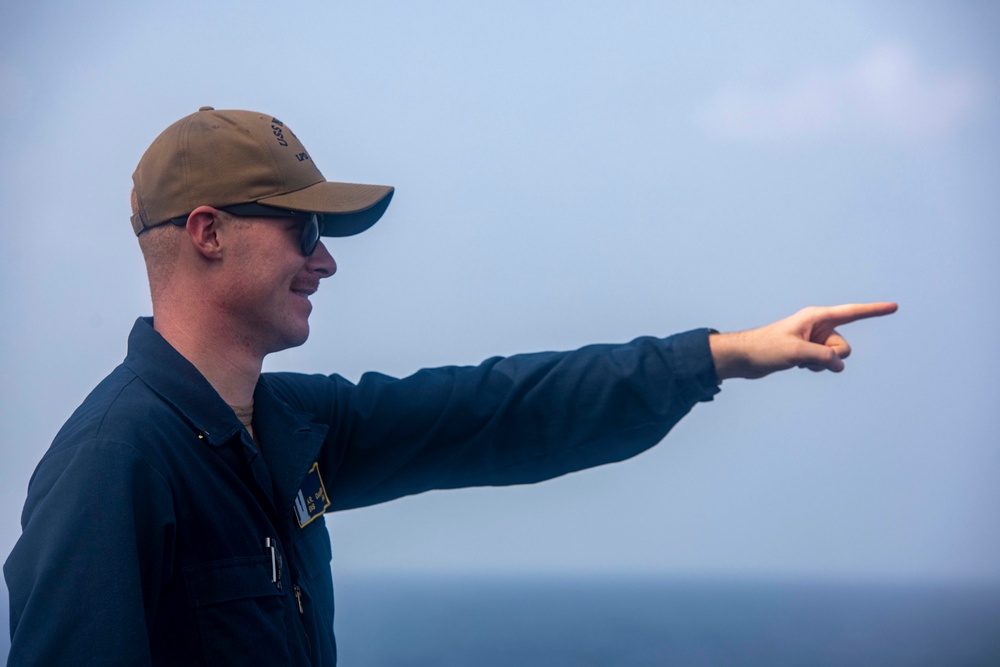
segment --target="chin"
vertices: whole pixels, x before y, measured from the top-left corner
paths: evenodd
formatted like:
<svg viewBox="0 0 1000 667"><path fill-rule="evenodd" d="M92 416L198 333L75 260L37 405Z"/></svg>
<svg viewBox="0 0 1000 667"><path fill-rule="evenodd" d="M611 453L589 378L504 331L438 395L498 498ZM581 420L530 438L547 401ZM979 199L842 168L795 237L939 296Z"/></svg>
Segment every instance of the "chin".
<svg viewBox="0 0 1000 667"><path fill-rule="evenodd" d="M304 332L299 335L294 336L288 339L286 347L291 348L300 346L304 344L307 340L309 336L309 329L307 325Z"/></svg>
<svg viewBox="0 0 1000 667"><path fill-rule="evenodd" d="M279 333L274 344L269 352L270 353L278 352L282 350L293 348L303 345L307 341L310 332L308 322L303 325L287 329Z"/></svg>

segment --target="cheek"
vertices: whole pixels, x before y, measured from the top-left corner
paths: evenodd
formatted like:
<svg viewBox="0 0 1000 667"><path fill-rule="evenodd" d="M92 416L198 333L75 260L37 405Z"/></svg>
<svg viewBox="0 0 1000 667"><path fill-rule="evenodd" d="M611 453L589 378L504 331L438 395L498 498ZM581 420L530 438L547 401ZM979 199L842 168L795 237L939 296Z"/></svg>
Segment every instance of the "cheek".
<svg viewBox="0 0 1000 667"><path fill-rule="evenodd" d="M228 303L230 308L244 311L268 302L268 293L274 290L274 281L267 279L267 267L251 258L247 258L243 261L233 261L220 276L222 299Z"/></svg>
<svg viewBox="0 0 1000 667"><path fill-rule="evenodd" d="M302 259L296 245L293 249L286 248L289 242L284 230L276 226L271 227L267 223L241 230L244 234L233 242L224 258L222 283L230 298L243 310L268 303L288 293L293 278L302 269Z"/></svg>

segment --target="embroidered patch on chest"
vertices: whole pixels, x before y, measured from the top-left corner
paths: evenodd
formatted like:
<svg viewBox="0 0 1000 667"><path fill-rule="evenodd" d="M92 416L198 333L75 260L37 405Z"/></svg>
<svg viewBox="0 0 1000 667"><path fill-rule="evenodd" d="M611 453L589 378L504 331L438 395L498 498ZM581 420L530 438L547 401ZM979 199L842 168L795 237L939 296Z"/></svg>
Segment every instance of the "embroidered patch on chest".
<svg viewBox="0 0 1000 667"><path fill-rule="evenodd" d="M331 504L319 472L318 462L313 464L306 476L294 502L295 513L300 528L305 526L323 514Z"/></svg>

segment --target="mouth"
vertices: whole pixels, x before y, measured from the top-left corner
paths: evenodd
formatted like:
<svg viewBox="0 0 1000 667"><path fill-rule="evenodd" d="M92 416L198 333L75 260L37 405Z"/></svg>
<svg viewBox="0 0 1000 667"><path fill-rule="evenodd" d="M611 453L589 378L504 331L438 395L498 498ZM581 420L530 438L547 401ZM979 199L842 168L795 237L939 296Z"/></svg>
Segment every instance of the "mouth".
<svg viewBox="0 0 1000 667"><path fill-rule="evenodd" d="M318 285L296 284L291 287L290 291L298 296L307 299L318 291Z"/></svg>

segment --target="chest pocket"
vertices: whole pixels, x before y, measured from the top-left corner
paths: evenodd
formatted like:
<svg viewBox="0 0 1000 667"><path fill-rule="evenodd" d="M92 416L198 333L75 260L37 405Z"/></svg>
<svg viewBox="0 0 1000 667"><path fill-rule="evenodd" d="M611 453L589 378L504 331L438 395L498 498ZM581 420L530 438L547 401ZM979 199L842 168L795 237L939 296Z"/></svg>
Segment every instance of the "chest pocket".
<svg viewBox="0 0 1000 667"><path fill-rule="evenodd" d="M190 605L196 613L206 665L291 664L281 591L271 581L271 559L264 555L219 561L183 568L183 575Z"/></svg>

